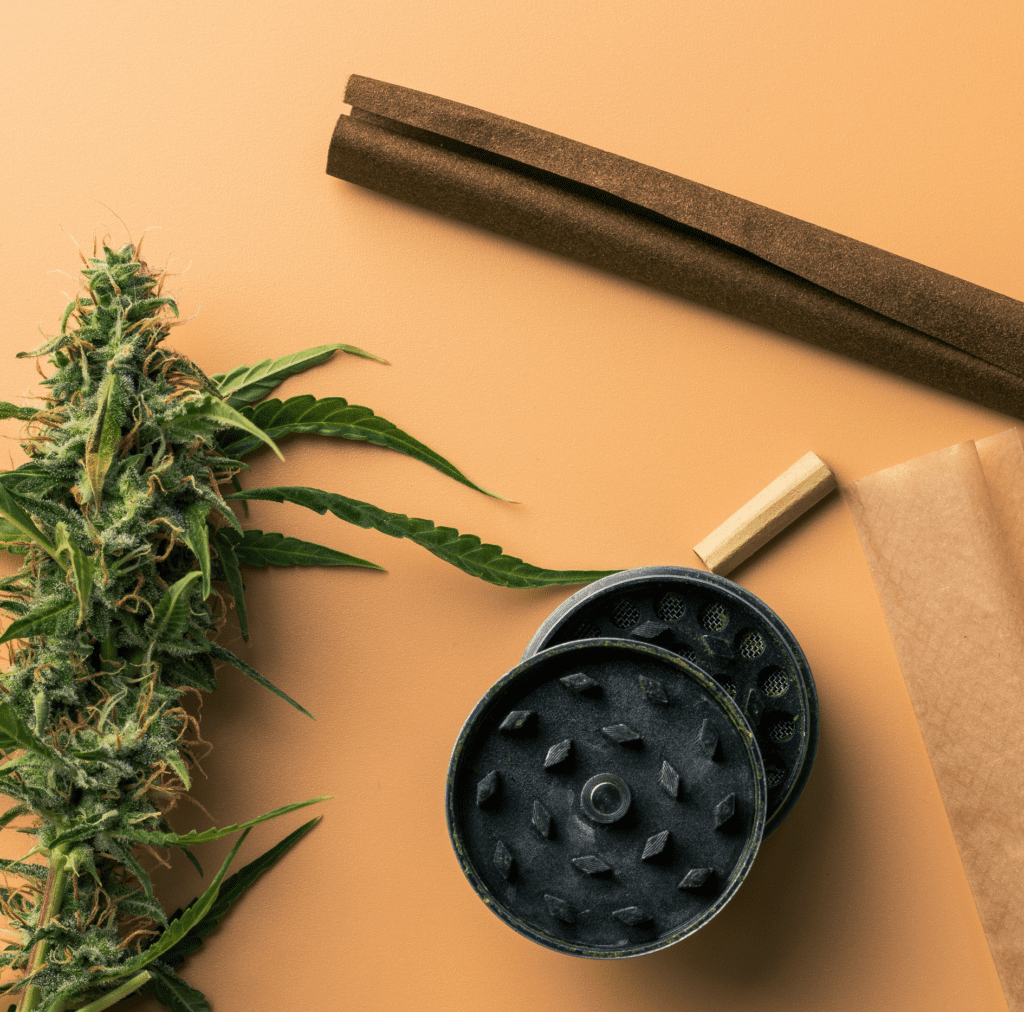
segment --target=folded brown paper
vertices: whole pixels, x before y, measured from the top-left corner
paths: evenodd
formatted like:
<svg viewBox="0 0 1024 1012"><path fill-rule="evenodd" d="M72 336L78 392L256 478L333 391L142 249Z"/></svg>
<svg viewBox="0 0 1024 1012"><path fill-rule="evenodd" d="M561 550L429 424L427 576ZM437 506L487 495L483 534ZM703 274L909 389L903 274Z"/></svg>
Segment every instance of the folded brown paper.
<svg viewBox="0 0 1024 1012"><path fill-rule="evenodd" d="M671 174L521 123L421 92L353 75L344 97L353 110L339 119L331 142L327 170L330 174L715 308L1018 417L1024 417L1024 303L811 224Z"/></svg>
<svg viewBox="0 0 1024 1012"><path fill-rule="evenodd" d="M848 489L848 498L962 860L1010 1009L1024 1011L1024 451L1015 429L983 440L957 445L864 478Z"/></svg>

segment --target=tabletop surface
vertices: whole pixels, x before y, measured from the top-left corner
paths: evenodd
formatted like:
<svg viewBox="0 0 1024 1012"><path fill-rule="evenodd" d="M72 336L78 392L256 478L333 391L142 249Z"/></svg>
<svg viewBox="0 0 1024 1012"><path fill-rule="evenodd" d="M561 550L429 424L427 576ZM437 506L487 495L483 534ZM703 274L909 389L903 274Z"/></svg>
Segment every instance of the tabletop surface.
<svg viewBox="0 0 1024 1012"><path fill-rule="evenodd" d="M1024 15L1013 0L817 3L810 0L607 3L525 0L513 4L233 0L92 6L56 0L3 11L0 289L0 399L20 400L35 391L34 363L12 357L55 331L83 251L105 235L117 246L145 233L144 259L163 268L185 319L170 341L211 373L326 342L347 341L383 356L391 365L345 356L288 381L281 393L344 396L394 422L515 503L485 497L404 456L364 444L291 439L283 460L259 455L247 485L315 485L471 533L541 567L607 569L699 563L691 547L808 449L826 459L843 485L887 466L1013 425L1014 420L794 340L327 177L326 150L350 72L402 84L521 120L711 185L1023 300L1024 140L1019 61ZM451 746L478 699L519 657L539 624L573 589L514 591L474 581L416 546L290 506L252 503L246 525L311 539L377 562L388 570L258 570L249 579L250 644L224 633L254 666L316 715L315 723L227 669L202 708L202 736L214 745L176 829L236 823L289 802L330 793L321 824L243 899L182 970L220 1012L282 1008L615 1010L942 1010L1000 1012L1004 1000L843 492L834 494L731 575L783 617L805 650L819 690L821 731L817 763L801 802L760 850L750 875L726 909L693 937L651 956L599 963L551 952L512 932L479 901L460 871L445 831L444 786ZM155 878L168 910L201 891L193 869L178 858ZM254 830L241 855L253 857L305 819L305 811ZM207 869L227 852L226 839L200 855ZM0 467L22 459L12 437ZM160 1006L135 997L134 1012Z"/></svg>

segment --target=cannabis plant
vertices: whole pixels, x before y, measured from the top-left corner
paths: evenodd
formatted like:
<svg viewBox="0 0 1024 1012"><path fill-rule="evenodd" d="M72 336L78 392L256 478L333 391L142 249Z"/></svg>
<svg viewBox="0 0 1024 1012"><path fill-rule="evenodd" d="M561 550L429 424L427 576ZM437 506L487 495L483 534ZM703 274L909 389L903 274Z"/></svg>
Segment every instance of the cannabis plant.
<svg viewBox="0 0 1024 1012"><path fill-rule="evenodd" d="M290 502L417 543L468 573L508 588L585 582L602 572L540 570L459 532L323 490L293 486L241 488L246 456L293 433L363 440L407 454L474 488L479 488L447 460L373 412L338 397L267 399L279 383L340 353L375 357L347 344L330 344L212 376L163 344L178 310L131 243L116 251L104 244L101 255L83 259L82 289L67 306L57 335L26 355L49 360L38 407L0 404L0 417L24 421L27 463L0 475L0 546L23 558L20 571L0 581L0 605L13 619L0 637L10 655L0 682L0 792L14 799L0 825L30 838L21 859L0 861L0 910L7 922L0 964L9 970L0 994L18 998L18 1012L97 1012L144 986L174 1012L209 1010L206 998L179 975L178 968L242 891L311 829L313 819L230 877L227 870L250 826L324 799L299 802L239 825L177 834L166 817L189 784L201 742L197 721L182 705L184 694L213 691L217 664L228 663L305 714L307 710L215 640L233 608L243 637L249 636L243 581L244 567L308 565L376 567L368 561L278 533L246 529L230 504L246 500ZM155 895L146 864L179 851L203 874L190 848L238 832L242 834L206 889L186 908L168 915Z"/></svg>

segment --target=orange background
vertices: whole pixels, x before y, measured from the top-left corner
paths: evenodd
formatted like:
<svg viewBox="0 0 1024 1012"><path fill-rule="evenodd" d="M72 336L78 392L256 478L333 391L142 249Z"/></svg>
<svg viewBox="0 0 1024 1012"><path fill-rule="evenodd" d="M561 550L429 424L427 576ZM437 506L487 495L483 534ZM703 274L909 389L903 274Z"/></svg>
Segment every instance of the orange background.
<svg viewBox="0 0 1024 1012"><path fill-rule="evenodd" d="M290 441L284 463L263 454L249 484L313 484L474 533L537 565L562 568L698 564L690 546L810 448L846 481L947 445L1001 431L1008 418L713 312L358 189L324 175L327 147L348 74L357 72L483 107L698 180L1023 299L1020 48L1024 19L1018 0L876 2L693 0L377 3L247 0L85 3L54 0L2 11L1 114L0 398L18 399L34 390L34 365L12 356L54 332L73 279L79 264L70 233L89 252L94 231L120 244L148 227L146 259L190 269L170 285L189 321L172 340L210 372L330 341L350 341L388 358L390 367L347 357L289 381L283 393L341 394L398 424L519 505L487 499L406 458L371 446ZM415 546L284 505L254 504L250 525L316 540L379 562L389 571L259 571L250 578L250 662L317 715L315 724L230 670L203 706L203 735L215 746L193 793L221 825L309 796L333 793L321 825L243 899L182 972L222 1012L281 1008L619 1010L1003 1010L1005 1005L856 534L842 497L836 494L732 575L780 613L805 648L817 681L822 717L818 762L805 794L725 911L695 936L657 955L602 964L552 953L518 936L485 909L463 878L447 841L442 798L448 755L463 720L568 590L511 592L474 581ZM169 909L198 892L196 874L181 860L157 881ZM249 860L306 818L301 812L253 831L240 857ZM198 808L182 807L178 829L210 825ZM200 855L208 870L228 848L225 840ZM13 440L0 449L0 467L20 460ZM154 1012L157 1003L133 998L134 1012Z"/></svg>

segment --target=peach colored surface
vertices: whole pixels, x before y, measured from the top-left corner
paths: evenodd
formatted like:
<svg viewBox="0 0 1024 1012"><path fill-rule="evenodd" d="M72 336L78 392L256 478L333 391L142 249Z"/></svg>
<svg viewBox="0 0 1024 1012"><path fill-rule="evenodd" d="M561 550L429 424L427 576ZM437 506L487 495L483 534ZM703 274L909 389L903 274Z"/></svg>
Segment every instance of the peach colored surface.
<svg viewBox="0 0 1024 1012"><path fill-rule="evenodd" d="M172 284L188 322L173 341L210 371L336 339L373 349L393 366L347 358L288 382L287 393L341 394L393 420L520 505L489 500L408 459L372 447L291 441L284 462L260 456L260 483L316 484L475 533L538 565L578 568L698 563L689 548L810 448L845 482L941 447L1005 430L1007 418L714 313L346 185L323 172L347 74L357 72L463 101L639 159L1024 299L1020 42L1024 18L1017 0L820 3L813 0L593 3L563 1L324 4L306 0L83 4L57 0L0 11L2 93L0 398L15 399L34 389L34 365L11 357L54 331L71 281L78 259L68 233L89 249L96 230L122 242L148 226L147 259L191 268ZM1006 1008L852 521L835 494L732 575L777 610L804 646L817 680L823 717L818 762L800 805L760 852L751 875L727 909L693 938L653 956L603 964L557 955L516 936L485 909L465 882L447 843L442 800L448 754L463 720L484 690L514 663L539 622L570 591L510 592L473 581L414 546L290 507L255 504L250 521L375 559L389 572L256 572L250 581L251 663L318 715L314 724L230 671L204 706L203 733L215 746L194 794L221 825L307 796L334 793L321 825L240 903L184 970L219 1012L295 1008L586 1011L1002 1010ZM196 894L195 873L182 861L158 883L170 907ZM252 857L304 818L254 829L241 857ZM185 808L178 828L208 825L199 809ZM226 840L201 856L208 868L228 849ZM20 459L12 441L0 451L2 467ZM155 1012L157 1004L134 998L133 1012Z"/></svg>

